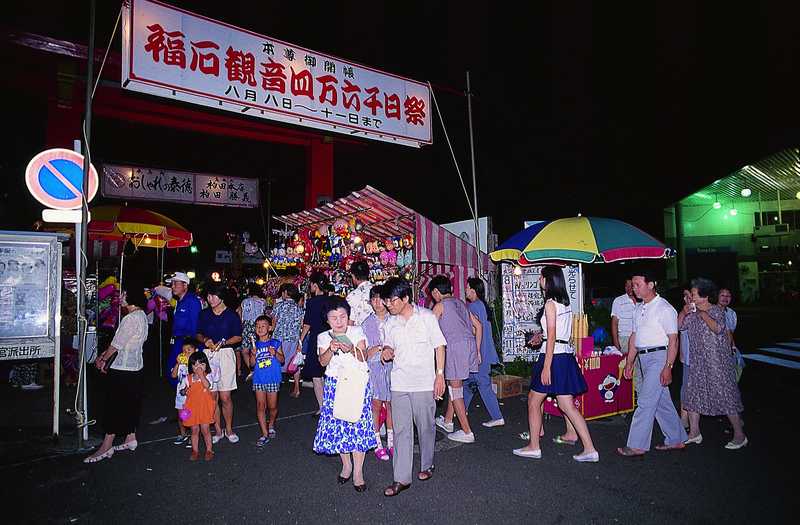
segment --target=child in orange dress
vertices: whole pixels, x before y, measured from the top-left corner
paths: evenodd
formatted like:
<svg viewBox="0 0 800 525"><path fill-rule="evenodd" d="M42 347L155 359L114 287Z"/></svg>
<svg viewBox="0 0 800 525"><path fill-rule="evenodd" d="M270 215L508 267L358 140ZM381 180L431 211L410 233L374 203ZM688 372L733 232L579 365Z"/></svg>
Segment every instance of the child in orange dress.
<svg viewBox="0 0 800 525"><path fill-rule="evenodd" d="M207 462L213 458L212 441L210 431L210 425L214 422L215 403L210 390L214 378L211 375L211 367L204 351L190 354L188 366L192 373L186 378L184 411L188 410L188 414L183 421L184 426L191 427L192 433L191 440L192 446L191 461L199 460L199 435L201 431L205 442L206 450L204 458Z"/></svg>

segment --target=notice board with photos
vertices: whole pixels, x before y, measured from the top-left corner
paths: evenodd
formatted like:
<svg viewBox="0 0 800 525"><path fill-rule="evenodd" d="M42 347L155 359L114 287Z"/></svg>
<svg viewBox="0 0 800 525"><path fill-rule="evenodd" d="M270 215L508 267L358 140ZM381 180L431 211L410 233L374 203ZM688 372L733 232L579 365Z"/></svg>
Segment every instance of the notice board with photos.
<svg viewBox="0 0 800 525"><path fill-rule="evenodd" d="M535 318L544 303L544 297L538 283L543 265L519 267L504 262L501 266L501 282L503 313L502 348L504 362L514 361L517 357L531 361L538 353L540 349L533 349L525 346L525 332L542 331ZM578 265L563 266L564 277L573 312L578 312L581 294L580 285L580 273Z"/></svg>
<svg viewBox="0 0 800 525"><path fill-rule="evenodd" d="M53 357L59 337L60 303L61 247L57 235L34 232L16 232L0 231L0 360L14 360Z"/></svg>

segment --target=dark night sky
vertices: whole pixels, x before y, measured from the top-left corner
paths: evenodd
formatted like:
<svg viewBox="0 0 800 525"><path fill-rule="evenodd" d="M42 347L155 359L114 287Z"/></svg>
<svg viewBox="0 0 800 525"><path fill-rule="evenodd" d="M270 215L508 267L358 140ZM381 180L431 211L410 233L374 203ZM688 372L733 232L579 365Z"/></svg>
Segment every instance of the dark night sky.
<svg viewBox="0 0 800 525"><path fill-rule="evenodd" d="M725 3L663 2L534 2L471 7L463 2L352 3L237 2L172 2L190 10L313 49L459 91L463 90L465 69L471 69L473 81L480 213L491 215L501 240L520 228L522 220L582 214L623 218L661 236L662 207L747 163L800 143L796 100L800 39L796 28L800 7L796 2ZM274 180L274 212L294 212L302 207L304 159L299 149L178 132L162 133L154 129L97 119L94 158L229 174L267 172ZM337 197L370 183L438 222L467 218L468 211L439 123L434 126L434 145L420 150L374 142L336 148L335 185ZM86 23L86 2L52 2L52 9L44 9L41 1L15 4L5 18L6 26L85 43ZM10 145L21 160L5 162L2 177L22 179L18 168L38 149L42 114L24 107L4 107L6 121L34 115ZM449 91L437 91L461 168L469 176L465 98ZM9 192L3 199L2 223L18 226L34 221L39 205L22 202ZM97 45L104 47L116 16L117 1L99 1ZM229 221L232 228L257 221L257 213L225 212L219 222ZM198 211L187 209L169 212L188 226L199 223Z"/></svg>

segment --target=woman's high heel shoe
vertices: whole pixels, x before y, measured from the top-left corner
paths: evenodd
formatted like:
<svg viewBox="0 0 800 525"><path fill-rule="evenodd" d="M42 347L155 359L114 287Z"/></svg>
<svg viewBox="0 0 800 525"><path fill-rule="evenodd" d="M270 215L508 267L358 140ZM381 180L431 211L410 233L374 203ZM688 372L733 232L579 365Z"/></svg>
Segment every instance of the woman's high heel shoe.
<svg viewBox="0 0 800 525"><path fill-rule="evenodd" d="M342 485L346 483L351 479L352 475L352 472L347 478L340 476L342 475L337 475L337 480L340 485Z"/></svg>

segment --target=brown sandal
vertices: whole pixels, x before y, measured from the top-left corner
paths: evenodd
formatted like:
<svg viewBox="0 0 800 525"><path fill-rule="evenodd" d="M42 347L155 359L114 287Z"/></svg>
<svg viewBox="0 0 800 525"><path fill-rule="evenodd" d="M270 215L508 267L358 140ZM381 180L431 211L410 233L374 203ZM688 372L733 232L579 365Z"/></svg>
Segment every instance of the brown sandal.
<svg viewBox="0 0 800 525"><path fill-rule="evenodd" d="M635 449L626 446L624 447L617 448L617 453L622 456L627 457L633 457L644 456L646 452Z"/></svg>
<svg viewBox="0 0 800 525"><path fill-rule="evenodd" d="M394 482L384 490L384 495L387 497L393 497L397 495L401 492L409 488L410 484L406 485L398 482Z"/></svg>
<svg viewBox="0 0 800 525"><path fill-rule="evenodd" d="M426 481L432 478L434 470L435 470L435 466L431 466L431 467L418 473L418 480L422 481Z"/></svg>

